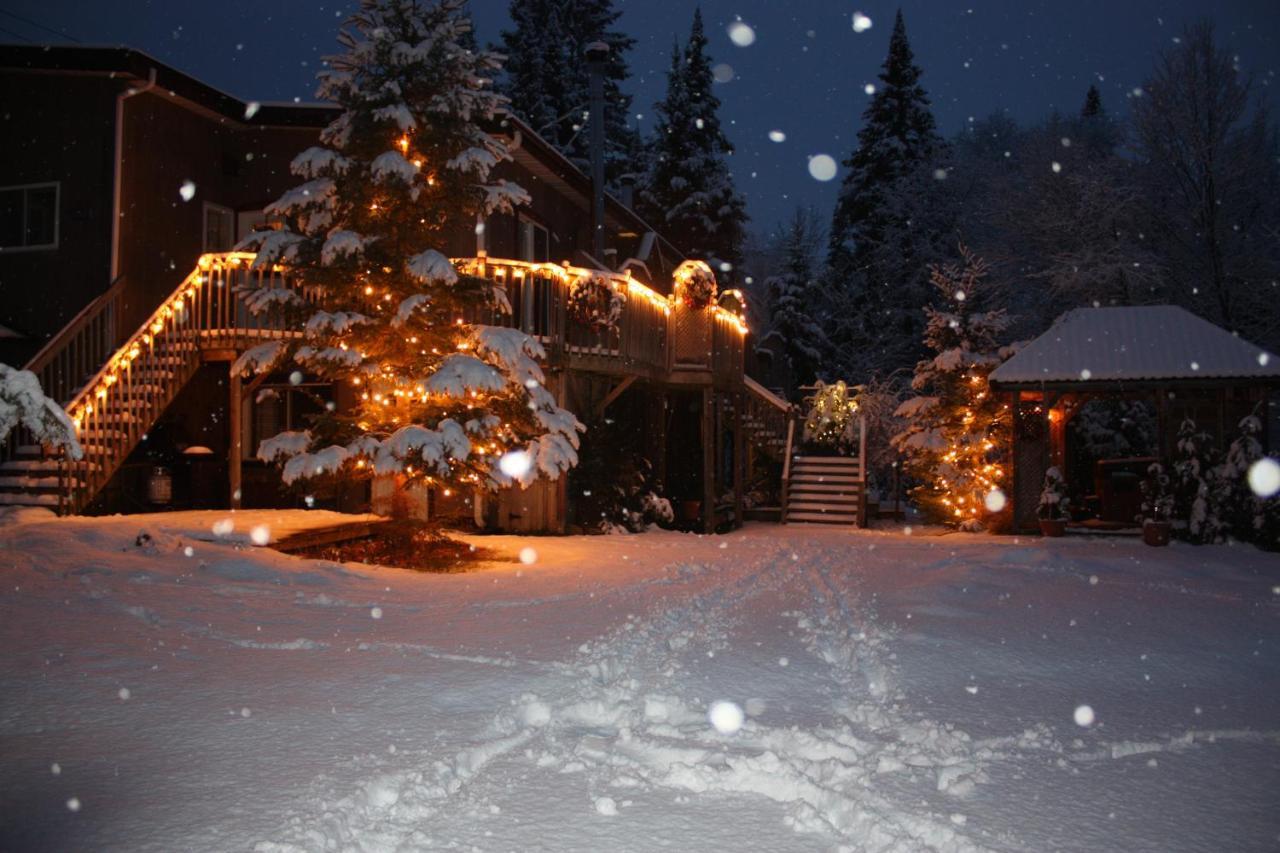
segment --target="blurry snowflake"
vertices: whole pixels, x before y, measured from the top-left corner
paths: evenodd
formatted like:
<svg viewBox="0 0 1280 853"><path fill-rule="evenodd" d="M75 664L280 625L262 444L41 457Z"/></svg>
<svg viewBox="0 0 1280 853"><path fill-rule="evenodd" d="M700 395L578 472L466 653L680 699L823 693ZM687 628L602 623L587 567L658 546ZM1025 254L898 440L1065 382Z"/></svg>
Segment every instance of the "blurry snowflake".
<svg viewBox="0 0 1280 853"><path fill-rule="evenodd" d="M1247 475L1250 488L1260 498L1269 498L1280 492L1280 466L1273 458L1265 457L1258 460L1251 465Z"/></svg>
<svg viewBox="0 0 1280 853"><path fill-rule="evenodd" d="M727 30L729 37L736 46L743 47L747 47L751 45L755 42L756 36L752 27L742 21L738 20L733 22L728 26Z"/></svg>
<svg viewBox="0 0 1280 853"><path fill-rule="evenodd" d="M1074 711L1073 719L1078 726L1085 727L1091 726L1095 721L1095 714L1092 708L1088 705L1081 704Z"/></svg>
<svg viewBox="0 0 1280 853"><path fill-rule="evenodd" d="M525 547L520 550L518 557L521 563L526 565L530 565L536 562L538 558L537 551L531 547Z"/></svg>
<svg viewBox="0 0 1280 853"><path fill-rule="evenodd" d="M250 530L250 538L254 545L263 546L268 544L270 540L270 528L266 525L257 525Z"/></svg>
<svg viewBox="0 0 1280 853"><path fill-rule="evenodd" d="M786 135L783 131L775 129L770 131L768 134L768 138L773 142L778 143L783 143L786 139Z"/></svg>
<svg viewBox="0 0 1280 853"><path fill-rule="evenodd" d="M867 31L872 27L873 23L870 17L861 12L855 12L852 17L852 27L855 32L860 33Z"/></svg>
<svg viewBox="0 0 1280 853"><path fill-rule="evenodd" d="M835 160L830 156L826 154L818 154L813 156L809 159L808 168L811 175L814 179L825 182L835 178L837 170L837 165Z"/></svg>
<svg viewBox="0 0 1280 853"><path fill-rule="evenodd" d="M193 181L187 180L182 183L179 190L180 197L187 202L191 201L194 197L196 193L196 186Z"/></svg>
<svg viewBox="0 0 1280 853"><path fill-rule="evenodd" d="M744 721L744 713L741 707L730 701L723 700L712 703L708 713L708 718L713 727L722 734L734 734L740 729Z"/></svg>

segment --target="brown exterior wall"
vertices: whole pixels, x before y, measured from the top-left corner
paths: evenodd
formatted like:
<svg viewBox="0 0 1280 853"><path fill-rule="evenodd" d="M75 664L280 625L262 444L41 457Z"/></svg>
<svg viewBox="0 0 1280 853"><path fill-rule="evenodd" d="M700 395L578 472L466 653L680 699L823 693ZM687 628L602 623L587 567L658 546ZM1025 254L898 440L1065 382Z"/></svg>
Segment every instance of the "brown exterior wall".
<svg viewBox="0 0 1280 853"><path fill-rule="evenodd" d="M60 329L82 306L109 287L115 98L121 84L100 77L11 73L0 75L0 113L4 119L0 161L0 186L60 181L59 248L0 252L0 323L28 337L25 348L34 351L45 338Z"/></svg>

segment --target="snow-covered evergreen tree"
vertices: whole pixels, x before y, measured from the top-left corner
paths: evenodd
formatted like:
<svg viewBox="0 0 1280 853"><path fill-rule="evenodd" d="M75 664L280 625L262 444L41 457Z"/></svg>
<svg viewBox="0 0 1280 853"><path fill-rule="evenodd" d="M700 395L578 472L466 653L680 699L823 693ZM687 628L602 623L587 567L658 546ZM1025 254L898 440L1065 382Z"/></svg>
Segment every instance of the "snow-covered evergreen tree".
<svg viewBox="0 0 1280 853"><path fill-rule="evenodd" d="M340 104L343 112L321 134L321 144L298 155L291 168L304 182L266 209L279 228L256 233L245 242L257 249L256 268L278 264L303 284L308 303L294 290L266 285L245 295L251 310L277 312L303 330L302 338L269 342L246 352L232 369L266 371L291 363L348 389L354 405L319 416L307 431L285 433L264 441L257 453L265 460L286 459L284 481L340 473L344 479L375 474L488 488L559 475L575 463L580 423L543 387L540 344L519 330L474 323L473 318L504 309L506 296L489 281L460 275L442 252L448 232L483 212L508 211L528 198L522 188L491 177L492 168L510 155L503 142L480 128L505 102L489 84L500 58L464 47L471 27L464 0L365 0L338 39L344 50L320 76L319 97Z"/></svg>
<svg viewBox="0 0 1280 853"><path fill-rule="evenodd" d="M783 364L791 382L788 391L793 393L800 386L812 383L816 376L827 344L822 327L813 314L819 303L815 251L820 237L811 213L799 208L779 236L778 247L782 265L780 273L766 282L770 312L766 331L756 349L768 353L775 364Z"/></svg>
<svg viewBox="0 0 1280 853"><path fill-rule="evenodd" d="M1248 541L1253 540L1265 514L1265 501L1253 493L1247 480L1250 467L1264 456L1260 437L1262 430L1261 420L1256 415L1248 415L1239 421L1237 434L1219 465L1214 468L1210 492L1211 513L1219 525L1233 537Z"/></svg>
<svg viewBox="0 0 1280 853"><path fill-rule="evenodd" d="M585 54L586 45L599 41L610 47L605 74L606 177L611 184L636 171L631 157L639 134L629 125L631 96L622 91L629 75L626 55L636 41L615 27L622 13L614 9L614 0L512 0L509 11L514 28L501 33L501 48L506 58L497 89L510 99L510 108L584 171L589 173L589 72Z"/></svg>
<svg viewBox="0 0 1280 853"><path fill-rule="evenodd" d="M1174 521L1178 533L1193 543L1217 542L1222 532L1220 519L1211 503L1214 478L1214 453L1211 436L1198 428L1193 418L1185 418L1180 425L1177 437L1176 453L1173 466Z"/></svg>
<svg viewBox="0 0 1280 853"><path fill-rule="evenodd" d="M915 64L902 15L898 12L875 94L865 111L856 149L842 164L847 168L833 216L828 257L829 277L836 309L829 314L828 335L842 352L869 357L872 366L888 370L911 363L921 331L919 308L930 295L925 270L946 256L938 253L940 237L949 243L948 223L936 219L946 208L934 196L944 190L946 173L940 158L945 147L936 132L927 94L920 84L921 69ZM896 345L904 339L912 343L905 353Z"/></svg>
<svg viewBox="0 0 1280 853"><path fill-rule="evenodd" d="M30 371L17 369L0 362L0 443L6 438L13 429L20 427L27 429L38 442L62 449L73 459L80 459L84 453L77 439L75 427L62 406L45 395L36 375Z"/></svg>
<svg viewBox="0 0 1280 853"><path fill-rule="evenodd" d="M734 152L722 129L718 114L720 103L712 89L714 82L700 10L695 11L691 34L685 49L674 46L665 99L655 106L658 122L651 152L649 173L642 180L638 198L640 210L689 256L707 259L718 272L724 272L722 262L736 268L740 261L746 218L745 201L735 188L726 159Z"/></svg>
<svg viewBox="0 0 1280 853"><path fill-rule="evenodd" d="M1010 322L1004 310L977 311L988 266L962 245L963 265L934 266L930 274L941 308L926 308L927 324L924 343L936 354L918 363L911 386L917 395L903 403L895 414L908 422L905 430L892 438L892 444L904 455L906 473L918 483L910 493L919 507L932 520L981 530L988 512L988 495L1004 488L1005 474L1001 463L1009 444L1011 419L1008 407L990 392L987 377L1012 351L999 343Z"/></svg>

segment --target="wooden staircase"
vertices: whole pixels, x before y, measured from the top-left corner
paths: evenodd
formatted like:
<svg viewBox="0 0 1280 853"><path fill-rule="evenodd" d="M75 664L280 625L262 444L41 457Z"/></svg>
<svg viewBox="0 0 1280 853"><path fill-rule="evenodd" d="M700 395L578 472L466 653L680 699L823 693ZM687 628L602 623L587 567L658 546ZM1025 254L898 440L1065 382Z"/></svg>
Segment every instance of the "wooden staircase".
<svg viewBox="0 0 1280 853"><path fill-rule="evenodd" d="M46 395L63 404L74 423L84 454L78 461L41 447L26 429L15 430L0 443L0 505L41 506L72 514L85 510L199 368L207 352L235 353L265 340L299 334L281 327L273 316L253 314L242 299L249 287L299 288L278 269L252 270L253 253L229 253L202 255L197 266L131 336L120 343L116 334L117 287L89 305L25 367L38 376Z"/></svg>
<svg viewBox="0 0 1280 853"><path fill-rule="evenodd" d="M864 527L866 523L866 466L865 462L866 430L865 418L859 421L859 456L843 456L788 455L783 472L783 523L812 523Z"/></svg>

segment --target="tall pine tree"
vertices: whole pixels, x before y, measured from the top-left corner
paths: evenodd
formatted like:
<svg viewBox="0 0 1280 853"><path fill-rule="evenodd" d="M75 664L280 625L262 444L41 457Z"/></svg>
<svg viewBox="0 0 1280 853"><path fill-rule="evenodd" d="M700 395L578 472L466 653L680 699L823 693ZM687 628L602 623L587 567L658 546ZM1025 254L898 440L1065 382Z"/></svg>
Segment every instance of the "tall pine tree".
<svg viewBox="0 0 1280 853"><path fill-rule="evenodd" d="M801 208L797 210L778 238L777 244L782 263L781 273L768 279L767 285L770 311L767 328L757 349L768 353L775 364L785 368L788 396L794 396L798 387L812 383L818 372L827 344L821 325L814 317L817 292L815 257L822 230L816 226L812 212Z"/></svg>
<svg viewBox="0 0 1280 853"><path fill-rule="evenodd" d="M621 89L629 74L626 55L636 41L615 27L622 13L613 9L613 0L512 0L509 12L515 28L501 33L501 49L507 56L498 88L511 101L511 109L584 171L590 169L589 108L589 72L585 56L585 46L600 40L611 49L605 75L606 179L612 184L633 171L631 154L638 134L629 124L631 97Z"/></svg>
<svg viewBox="0 0 1280 853"><path fill-rule="evenodd" d="M721 127L718 112L721 103L712 90L714 82L700 10L695 10L691 34L684 52L674 46L665 99L654 106L659 117L648 170L639 194L640 210L689 256L725 262L735 268L740 262L746 217L744 198L736 191L726 160L734 151Z"/></svg>
<svg viewBox="0 0 1280 853"><path fill-rule="evenodd" d="M264 441L257 452L264 461L285 459L284 481L322 477L361 478L384 473L415 481L493 488L545 474L554 478L575 463L580 425L543 386L540 344L519 330L471 323L469 317L504 308L506 296L489 281L460 274L442 252L449 233L481 212L507 211L528 199L522 188L491 177L493 167L510 156L504 143L480 127L504 102L488 85L500 58L465 47L471 26L464 0L365 0L338 39L345 52L330 58L317 94L343 111L321 134L320 145L302 152L292 163L292 171L305 181L267 208L279 229L256 232L247 242L259 250L253 266L264 271L280 264L303 288L285 288L269 275L245 299L252 311L277 315L285 328L301 328L301 337L265 343L246 352L232 370L264 372L292 363L347 390L353 405L319 415L306 431L284 433Z"/></svg>
<svg viewBox="0 0 1280 853"><path fill-rule="evenodd" d="M928 295L927 270L947 241L948 222L937 220L944 207L933 196L942 192L944 171L936 172L944 146L938 134L908 41L902 14L898 12L880 77L880 84L865 112L856 150L842 164L849 170L842 183L831 226L828 266L835 310L830 315L828 332L837 346L854 361L852 367L889 369L909 365L915 354L914 343L920 339L920 304Z"/></svg>

